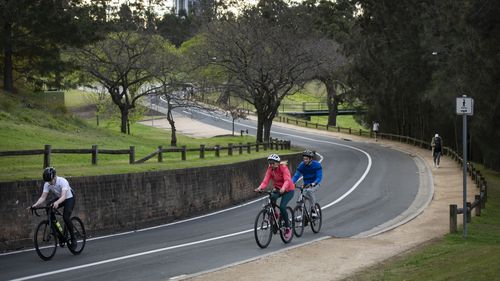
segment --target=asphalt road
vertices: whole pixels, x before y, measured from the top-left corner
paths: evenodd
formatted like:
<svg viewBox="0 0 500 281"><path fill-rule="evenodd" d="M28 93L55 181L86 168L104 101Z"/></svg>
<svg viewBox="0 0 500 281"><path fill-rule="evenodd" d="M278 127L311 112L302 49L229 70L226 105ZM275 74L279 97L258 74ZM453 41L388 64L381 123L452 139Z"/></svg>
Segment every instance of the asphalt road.
<svg viewBox="0 0 500 281"><path fill-rule="evenodd" d="M364 233L399 216L414 202L420 184L419 173L416 161L408 154L378 146L333 138L275 126L271 137L291 140L293 145L314 149L322 156L324 179L317 196L323 208L323 226L320 234L314 234L308 227L303 236L286 245L276 235L267 249L260 249L255 243L252 230L255 217L263 204L263 200L257 200L226 210L201 217L148 229L90 240L81 256L72 256L66 248L59 248L53 260L46 262L39 259L33 250L0 255L0 280L167 280L251 259L324 237L349 237ZM214 117L202 112L191 112L192 117L207 123L231 129L231 123L222 115ZM254 121L244 120L236 123L236 130L248 129L250 134L254 134Z"/></svg>

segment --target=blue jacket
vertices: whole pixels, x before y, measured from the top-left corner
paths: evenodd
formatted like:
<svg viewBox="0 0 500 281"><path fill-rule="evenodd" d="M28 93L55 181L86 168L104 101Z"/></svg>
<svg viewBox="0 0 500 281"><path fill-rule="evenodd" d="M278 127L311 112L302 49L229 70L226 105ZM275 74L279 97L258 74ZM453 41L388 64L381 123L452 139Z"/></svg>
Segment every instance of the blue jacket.
<svg viewBox="0 0 500 281"><path fill-rule="evenodd" d="M309 165L307 165L303 162L300 163L292 179L293 183L296 183L302 174L304 184L310 184L314 182L316 184L320 183L322 179L322 166L318 161L314 160L312 161L311 161Z"/></svg>

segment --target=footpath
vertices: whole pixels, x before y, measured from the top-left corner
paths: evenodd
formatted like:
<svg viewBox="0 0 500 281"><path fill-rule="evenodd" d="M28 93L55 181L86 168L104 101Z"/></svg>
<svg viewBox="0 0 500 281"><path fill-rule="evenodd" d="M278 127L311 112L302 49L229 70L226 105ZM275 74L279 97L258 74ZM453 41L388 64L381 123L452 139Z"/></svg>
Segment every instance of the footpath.
<svg viewBox="0 0 500 281"><path fill-rule="evenodd" d="M366 238L329 238L301 246L290 248L272 255L265 254L261 257L222 268L185 277L183 279L200 281L207 280L231 281L237 280L342 280L356 272L412 250L433 240L442 238L449 230L449 205L462 203L462 169L457 163L447 157L441 157L441 164L439 168L433 168L431 151L398 142L383 140L376 142L371 139L345 134L304 128L276 122L272 126L283 126L330 136L342 139L349 139L353 141L369 143L399 150L419 156L425 161L428 171L432 173L434 192L432 200L428 206L414 219L396 228L380 234ZM212 131L216 135L226 133L186 117L187 120L180 121L176 120L177 129L182 133L185 126L179 124L186 124L186 129L191 133L197 129L205 135ZM468 185L470 202L477 192L473 183L469 178ZM458 216L460 226L462 216Z"/></svg>

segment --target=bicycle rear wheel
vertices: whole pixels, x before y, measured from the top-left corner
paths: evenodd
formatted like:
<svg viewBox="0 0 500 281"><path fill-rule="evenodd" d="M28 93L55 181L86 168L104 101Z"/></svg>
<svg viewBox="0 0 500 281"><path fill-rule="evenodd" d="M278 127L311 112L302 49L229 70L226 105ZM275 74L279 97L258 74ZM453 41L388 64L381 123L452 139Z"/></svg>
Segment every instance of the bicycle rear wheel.
<svg viewBox="0 0 500 281"><path fill-rule="evenodd" d="M297 205L294 210L294 216L295 224L293 228L293 233L294 231L295 236L300 237L303 235L304 229L304 224L305 216L304 207L303 209L302 205Z"/></svg>
<svg viewBox="0 0 500 281"><path fill-rule="evenodd" d="M55 255L57 247L57 239L52 230L47 219L39 223L35 231L34 238L34 243L36 251L38 255L41 259L46 261L51 259Z"/></svg>
<svg viewBox="0 0 500 281"><path fill-rule="evenodd" d="M320 205L317 202L314 207L314 208L316 215L315 217L311 215L312 216L311 223L311 228L314 233L318 233L320 231L322 224L322 213Z"/></svg>
<svg viewBox="0 0 500 281"><path fill-rule="evenodd" d="M286 228L284 218L285 217L281 216L280 221L280 235L281 239L285 244L290 243L293 238L293 231L295 223L294 222L294 213L292 208L288 206L286 209L288 217L288 223L290 232L289 237L285 235Z"/></svg>
<svg viewBox="0 0 500 281"><path fill-rule="evenodd" d="M86 242L86 233L83 222L77 217L73 217L72 216L71 221L73 225L74 233L75 238L77 243L76 246L71 245L71 238L68 243L68 248L72 254L76 255L80 254L83 250L85 246Z"/></svg>
<svg viewBox="0 0 500 281"><path fill-rule="evenodd" d="M272 228L271 215L266 209L262 209L258 214L255 220L254 229L254 235L257 245L261 248L266 248L269 244L272 238Z"/></svg>

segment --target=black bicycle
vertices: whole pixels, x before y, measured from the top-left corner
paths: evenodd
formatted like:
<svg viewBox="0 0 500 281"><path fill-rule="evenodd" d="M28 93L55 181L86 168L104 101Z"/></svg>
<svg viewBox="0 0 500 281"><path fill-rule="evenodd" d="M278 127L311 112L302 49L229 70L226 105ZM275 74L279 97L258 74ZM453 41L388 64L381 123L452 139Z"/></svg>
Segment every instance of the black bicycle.
<svg viewBox="0 0 500 281"><path fill-rule="evenodd" d="M267 202L259 212L255 220L254 229L254 235L257 245L261 248L266 248L270 243L273 234L280 233L281 240L285 243L290 243L294 235L290 235L289 237L285 237L285 222L283 217L279 213L279 207L277 204L273 204L271 200L272 191L265 191L268 195ZM293 213L293 209L289 206L286 208L288 216L289 224L292 229L294 228Z"/></svg>
<svg viewBox="0 0 500 281"><path fill-rule="evenodd" d="M73 254L76 255L80 254L84 249L86 242L86 234L84 225L80 218L73 216L71 219L71 223L73 224L74 234L76 241L76 245L72 244L69 232L67 226L63 223L62 214L51 206L47 206L45 207L32 207L31 212L37 216L40 216L37 211L42 209L46 211L48 218L40 222L37 227L34 234L34 244L37 254L41 259L46 261L51 259L55 254L58 246L63 247L67 245L68 250ZM57 221L56 216L60 218L61 224Z"/></svg>
<svg viewBox="0 0 500 281"><path fill-rule="evenodd" d="M322 224L322 213L320 205L317 202L313 207L311 201L311 200L308 196L304 195L304 190L311 187L309 184L305 186L299 188L301 192L297 201L297 205L294 209L295 218L294 219L294 225L293 230L295 235L298 237L302 236L304 231L304 227L310 223L311 228L314 233L318 233L320 231ZM314 214L312 211L314 206Z"/></svg>

